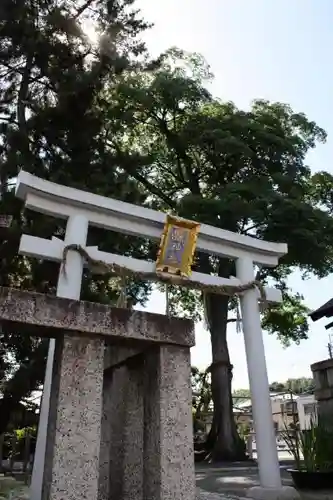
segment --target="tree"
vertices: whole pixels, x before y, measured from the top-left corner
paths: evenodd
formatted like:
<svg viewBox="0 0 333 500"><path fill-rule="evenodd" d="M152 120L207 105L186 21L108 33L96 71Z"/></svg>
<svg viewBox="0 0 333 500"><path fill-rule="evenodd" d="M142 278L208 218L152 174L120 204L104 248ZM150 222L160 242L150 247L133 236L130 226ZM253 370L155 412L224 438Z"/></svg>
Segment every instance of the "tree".
<svg viewBox="0 0 333 500"><path fill-rule="evenodd" d="M295 394L310 393L311 395L314 391L314 382L312 378L302 377L301 378L289 379L285 382L273 382L270 386L270 390L273 392L291 392Z"/></svg>
<svg viewBox="0 0 333 500"><path fill-rule="evenodd" d="M233 103L216 100L205 88L206 79L210 77L210 72L199 57L171 50L164 66L150 75L129 75L117 88L119 111L126 115L126 124L122 123L122 133L107 137L109 147L116 152L125 172L151 194L152 206L164 211L171 211L183 217L256 238L287 243L289 251L276 269L257 268L257 279L281 289L284 300L280 306L270 308L263 317L263 326L267 332L276 334L284 344L306 340L308 330L307 309L300 294L288 289L288 276L296 269L322 277L332 272L333 218L327 209L328 201L318 187L319 182L306 164L307 153L326 138L325 132L303 114L294 112L288 105L260 100L254 101L250 111L240 111ZM234 299L214 294L184 291L174 286L170 293L173 298L173 311L196 318L204 315L211 337L213 362L211 370L214 417L210 440L212 455L216 460L234 460L244 457L244 448L238 436L232 413L232 370L227 343L227 321L236 304ZM235 273L233 261L197 253L195 270L227 277ZM115 119L105 107L105 124Z"/></svg>
<svg viewBox="0 0 333 500"><path fill-rule="evenodd" d="M212 399L210 378L208 370L201 371L196 367L192 367L191 370L192 398L192 406L194 425L194 430L202 428L202 423L204 418L209 412Z"/></svg>
<svg viewBox="0 0 333 500"><path fill-rule="evenodd" d="M133 0L65 0L60 4L55 0L2 0L0 8L0 214L11 214L13 218L11 226L0 234L0 285L18 287L45 293L55 293L58 267L52 263L23 258L17 255L21 232L47 238L64 235L64 223L56 219L22 210L22 203L14 197L13 182L21 168L46 179L74 187L91 190L99 194L116 197L139 204L145 204L147 196L137 183L119 170L112 151L106 146L101 97L103 88L120 79L124 71L147 70L156 63L148 59L144 46L137 36L148 27L132 7ZM41 384L44 376L47 343L4 330L0 335L0 376L2 396L0 400L0 434L5 430L11 414L20 401ZM141 255L147 251L146 242L119 236L115 239L109 231L106 235L99 230L89 230L88 244L100 244L102 250ZM119 293L119 286L108 276L92 277L87 270L84 277L82 298L102 302L112 302ZM144 303L151 287L147 284L133 281L128 284L126 291L131 304ZM101 50L93 46L83 31L88 16L103 34L101 38ZM115 129L109 124L108 134ZM112 105L108 101L109 113Z"/></svg>

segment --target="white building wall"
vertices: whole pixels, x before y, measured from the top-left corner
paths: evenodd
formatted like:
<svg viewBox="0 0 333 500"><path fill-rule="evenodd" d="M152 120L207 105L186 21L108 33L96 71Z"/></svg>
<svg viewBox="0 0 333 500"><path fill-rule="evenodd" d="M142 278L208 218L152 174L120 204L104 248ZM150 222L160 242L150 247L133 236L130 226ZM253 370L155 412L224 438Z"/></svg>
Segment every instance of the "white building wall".
<svg viewBox="0 0 333 500"><path fill-rule="evenodd" d="M298 413L300 428L302 430L308 429L310 426L312 421L317 423L317 402L315 399L314 395L302 395L297 398L297 405Z"/></svg>

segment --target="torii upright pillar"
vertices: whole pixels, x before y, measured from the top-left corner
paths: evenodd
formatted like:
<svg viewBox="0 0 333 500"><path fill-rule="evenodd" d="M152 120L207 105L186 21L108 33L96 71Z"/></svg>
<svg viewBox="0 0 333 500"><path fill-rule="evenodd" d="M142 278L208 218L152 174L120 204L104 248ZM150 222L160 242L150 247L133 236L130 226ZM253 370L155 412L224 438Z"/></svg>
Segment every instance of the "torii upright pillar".
<svg viewBox="0 0 333 500"><path fill-rule="evenodd" d="M258 302L255 290L248 290L242 294L240 298L244 338L251 395L253 418L256 437L258 462L259 468L260 486L250 488L247 493L248 497L258 500L297 499L299 495L294 488L287 486L282 486L277 449L276 438L274 430L268 378ZM244 257L237 259L236 264L237 277L244 282L250 282L254 280L254 267L252 259Z"/></svg>

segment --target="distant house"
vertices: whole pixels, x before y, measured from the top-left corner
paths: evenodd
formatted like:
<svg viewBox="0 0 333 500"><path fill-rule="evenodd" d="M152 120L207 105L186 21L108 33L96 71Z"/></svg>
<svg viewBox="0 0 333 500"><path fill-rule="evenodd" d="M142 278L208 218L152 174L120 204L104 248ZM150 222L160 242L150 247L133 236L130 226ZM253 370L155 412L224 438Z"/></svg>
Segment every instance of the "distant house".
<svg viewBox="0 0 333 500"><path fill-rule="evenodd" d="M275 431L279 432L284 430L288 427L298 424L301 429L307 429L312 420L316 421L317 415L317 402L313 394L307 394L299 395L288 393L271 393L272 417L274 424ZM236 424L248 426L252 429L253 425L252 403L250 398L246 398L234 404L233 411L234 417ZM204 426L204 432L208 433L211 427L213 416L213 407L212 404L209 411L202 419Z"/></svg>
<svg viewBox="0 0 333 500"><path fill-rule="evenodd" d="M250 426L248 427L252 427L252 406L251 399L243 399L243 400L234 405L233 410L234 417L236 424Z"/></svg>
<svg viewBox="0 0 333 500"><path fill-rule="evenodd" d="M285 429L286 425L292 424L297 418L297 407L296 400L297 396L289 393L285 394L271 393L272 417L274 424L275 430L278 431ZM247 400L243 401L234 408L234 413L236 422L242 424L249 423L247 424L252 424L252 405L251 398Z"/></svg>
<svg viewBox="0 0 333 500"><path fill-rule="evenodd" d="M282 394L271 394L272 410L272 414L274 425L276 431L282 431L289 427L293 425L298 421L297 406L297 395L290 393L284 393Z"/></svg>
<svg viewBox="0 0 333 500"><path fill-rule="evenodd" d="M317 402L313 394L301 395L297 398L297 407L300 430L304 430L309 428L311 424L317 422Z"/></svg>
<svg viewBox="0 0 333 500"><path fill-rule="evenodd" d="M274 423L274 427L277 432L285 430L285 429L298 423L301 429L307 428L311 420L316 419L316 412L317 404L313 395L299 395L288 393L271 393L272 417ZM235 423L252 425L252 404L250 399L247 399L238 404L234 409Z"/></svg>

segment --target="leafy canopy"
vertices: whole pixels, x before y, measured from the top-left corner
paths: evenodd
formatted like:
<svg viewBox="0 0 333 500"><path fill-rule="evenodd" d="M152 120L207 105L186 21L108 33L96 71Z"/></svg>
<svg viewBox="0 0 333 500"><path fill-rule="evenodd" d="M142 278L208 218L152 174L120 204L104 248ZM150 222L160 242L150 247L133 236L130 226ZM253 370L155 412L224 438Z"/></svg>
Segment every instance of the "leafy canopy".
<svg viewBox="0 0 333 500"><path fill-rule="evenodd" d="M275 332L285 344L306 338L308 327L307 317L308 311L302 296L288 288L288 277L297 268L306 275L312 273L321 278L332 271L332 250L333 236L332 199L325 185L328 178L332 184L332 177L325 173L313 175L306 163L307 154L317 143L326 141L326 132L302 113L294 112L289 105L261 100L254 101L250 111L239 110L233 103L216 100L207 90L204 83L211 77L209 69L199 57L173 49L166 55L164 66L149 75L128 75L115 89L110 89L107 98L113 99L116 92L119 110L125 112L119 134L107 138L109 146L117 152L127 173L150 193L153 206L164 211L171 210L184 217L257 238L288 243L288 254L282 258L277 269L258 268L258 278L281 289L284 297L283 304L270 310L265 316L263 325L268 332ZM200 316L201 301L199 294L173 289L175 307ZM228 276L234 272L232 263L198 255L197 269ZM112 122L115 117L105 109L105 123ZM234 308L234 302L230 301L229 307Z"/></svg>

